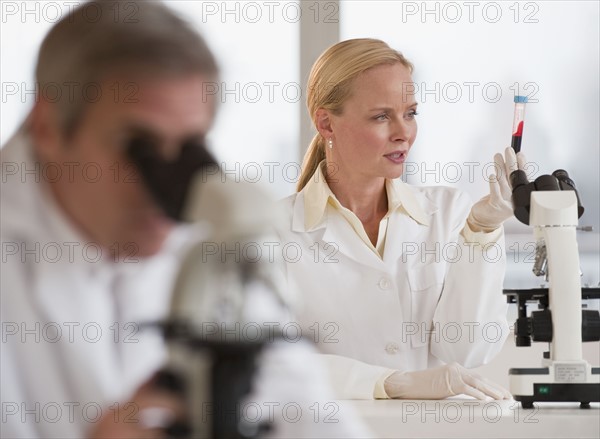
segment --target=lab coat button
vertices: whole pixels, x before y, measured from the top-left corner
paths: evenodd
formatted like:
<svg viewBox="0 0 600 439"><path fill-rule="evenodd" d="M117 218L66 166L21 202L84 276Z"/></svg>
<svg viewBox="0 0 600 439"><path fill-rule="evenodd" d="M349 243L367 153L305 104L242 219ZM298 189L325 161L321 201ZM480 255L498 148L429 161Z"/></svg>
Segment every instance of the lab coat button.
<svg viewBox="0 0 600 439"><path fill-rule="evenodd" d="M391 342L386 345L385 350L389 355L393 355L399 352L399 346L397 343Z"/></svg>
<svg viewBox="0 0 600 439"><path fill-rule="evenodd" d="M382 290L386 290L390 288L390 282L389 280L385 278L381 278L378 285Z"/></svg>

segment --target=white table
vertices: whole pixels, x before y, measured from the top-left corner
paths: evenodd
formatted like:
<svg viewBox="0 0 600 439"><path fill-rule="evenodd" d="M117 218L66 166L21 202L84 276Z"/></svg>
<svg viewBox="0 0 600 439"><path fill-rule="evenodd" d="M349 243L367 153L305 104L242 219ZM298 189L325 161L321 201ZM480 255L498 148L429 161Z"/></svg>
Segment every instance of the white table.
<svg viewBox="0 0 600 439"><path fill-rule="evenodd" d="M600 438L600 404L592 403L590 409L580 409L578 403L536 403L536 408L526 411L514 400L483 402L472 399L452 398L444 400L406 400L338 401L342 410L344 406L351 405L362 417L375 436L383 438L581 438Z"/></svg>

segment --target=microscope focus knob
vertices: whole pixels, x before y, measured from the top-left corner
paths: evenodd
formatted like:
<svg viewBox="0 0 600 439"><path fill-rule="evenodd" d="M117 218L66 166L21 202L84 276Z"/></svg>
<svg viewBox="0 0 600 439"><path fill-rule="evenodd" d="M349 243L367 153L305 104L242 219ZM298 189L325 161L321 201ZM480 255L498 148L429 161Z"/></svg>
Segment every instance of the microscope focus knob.
<svg viewBox="0 0 600 439"><path fill-rule="evenodd" d="M553 334L552 321L551 313L550 309L545 309L540 311L535 311L531 313L531 333L533 341L540 342L551 342Z"/></svg>
<svg viewBox="0 0 600 439"><path fill-rule="evenodd" d="M600 341L600 312L596 310L582 310L582 342Z"/></svg>

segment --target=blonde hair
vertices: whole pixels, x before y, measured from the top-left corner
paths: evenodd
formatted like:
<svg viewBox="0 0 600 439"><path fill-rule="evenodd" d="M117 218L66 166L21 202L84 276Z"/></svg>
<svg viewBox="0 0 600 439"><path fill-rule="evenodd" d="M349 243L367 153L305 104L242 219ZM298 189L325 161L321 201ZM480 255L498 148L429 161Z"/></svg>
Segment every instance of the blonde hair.
<svg viewBox="0 0 600 439"><path fill-rule="evenodd" d="M307 108L314 125L317 110L323 108L335 114L341 114L344 102L349 98L353 81L362 73L369 69L382 65L399 63L408 68L411 73L415 67L401 53L391 48L384 42L377 39L364 38L343 41L330 47L317 59L310 72L307 89ZM318 132L312 140L304 157L301 174L297 186L298 193L306 185L317 169L318 165L325 157L325 140Z"/></svg>

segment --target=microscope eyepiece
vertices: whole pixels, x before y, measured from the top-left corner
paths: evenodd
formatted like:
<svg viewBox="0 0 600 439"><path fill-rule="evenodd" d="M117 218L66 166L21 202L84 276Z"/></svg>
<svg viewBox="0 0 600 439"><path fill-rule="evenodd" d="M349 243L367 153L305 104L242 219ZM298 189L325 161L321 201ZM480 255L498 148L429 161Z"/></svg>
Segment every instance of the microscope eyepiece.
<svg viewBox="0 0 600 439"><path fill-rule="evenodd" d="M510 174L510 178L509 178L512 190L513 189L514 190L518 187L523 185L527 185L529 183L526 172L522 170L515 170Z"/></svg>
<svg viewBox="0 0 600 439"><path fill-rule="evenodd" d="M151 139L140 137L134 137L128 144L127 154L129 158L140 172L142 179L152 196L168 217L178 221L182 221L183 212L192 180L197 172L211 168L218 168L217 163L202 142L193 139L185 141L181 144L178 155L168 160L160 154L159 145ZM207 176L215 172L206 172Z"/></svg>
<svg viewBox="0 0 600 439"><path fill-rule="evenodd" d="M529 224L529 217L530 195L533 188L533 184L529 182L527 175L524 170L515 170L510 175L510 183L512 190L512 197L513 211L516 218L521 222L525 224Z"/></svg>
<svg viewBox="0 0 600 439"><path fill-rule="evenodd" d="M561 190L571 190L575 191L578 203L578 216L579 218L583 215L584 211L584 207L582 206L580 198L574 182L569 176L566 170L558 169L551 174L558 180L559 184Z"/></svg>
<svg viewBox="0 0 600 439"><path fill-rule="evenodd" d="M534 181L535 190L539 191L557 191L561 189L558 180L554 176L550 175L543 175L539 177Z"/></svg>
<svg viewBox="0 0 600 439"><path fill-rule="evenodd" d="M568 185L571 189L575 190L576 189L575 184L568 174L567 171L561 169L557 169L559 170L554 171L552 175L556 178L558 179L561 184L561 189L565 190L564 185Z"/></svg>

